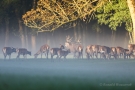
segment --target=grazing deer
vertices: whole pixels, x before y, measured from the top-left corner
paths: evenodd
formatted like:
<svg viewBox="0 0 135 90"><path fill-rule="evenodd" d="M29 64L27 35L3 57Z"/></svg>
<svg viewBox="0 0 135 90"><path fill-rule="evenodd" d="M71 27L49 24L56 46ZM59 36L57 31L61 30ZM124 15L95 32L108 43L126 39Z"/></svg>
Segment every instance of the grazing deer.
<svg viewBox="0 0 135 90"><path fill-rule="evenodd" d="M82 57L83 59L83 46L81 44L79 39L75 42L71 42L72 38L71 39L69 35L67 36L66 37L65 47L70 50L70 52L74 54L74 58L78 57L76 58L78 58ZM76 55L77 53L78 55L79 56Z"/></svg>
<svg viewBox="0 0 135 90"><path fill-rule="evenodd" d="M31 52L24 48L18 48L20 49L16 49L16 51L18 54L16 58L18 59L20 56L21 55L23 55L24 58L27 58L27 54L29 54L31 57Z"/></svg>
<svg viewBox="0 0 135 90"><path fill-rule="evenodd" d="M59 51L57 52L60 60L63 55L64 59L66 59L66 57L70 52L70 50L66 50L60 49L61 50L57 50Z"/></svg>
<svg viewBox="0 0 135 90"><path fill-rule="evenodd" d="M7 55L9 56L9 60L11 58L11 54L14 52L16 52L16 49L12 47L4 47L2 50L4 57L5 60Z"/></svg>
<svg viewBox="0 0 135 90"><path fill-rule="evenodd" d="M40 53L41 54L41 58L42 58L42 54L45 53L46 58L48 59L48 55L50 46L46 44L42 46L41 46L39 50L39 51L35 54L34 55L36 59Z"/></svg>
<svg viewBox="0 0 135 90"><path fill-rule="evenodd" d="M63 48L64 50L64 46L62 45L60 45L60 48L51 48L50 53L51 55L51 59L53 59L53 56L56 55L58 56L55 58L59 58L60 53L61 55L60 50L61 52ZM59 55L58 53L59 51Z"/></svg>

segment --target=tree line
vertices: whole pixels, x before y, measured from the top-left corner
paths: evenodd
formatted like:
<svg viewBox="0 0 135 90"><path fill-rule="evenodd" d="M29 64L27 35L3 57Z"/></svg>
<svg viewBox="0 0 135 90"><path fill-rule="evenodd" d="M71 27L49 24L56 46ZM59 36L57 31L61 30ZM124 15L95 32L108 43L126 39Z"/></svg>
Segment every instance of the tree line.
<svg viewBox="0 0 135 90"><path fill-rule="evenodd" d="M134 43L135 41L135 4L134 0L1 0L0 3L0 25L1 27L0 32L4 34L6 36L2 36L5 38L5 46L7 46L10 38L10 34L12 36L18 36L20 39L22 47L28 47L28 43L29 43L28 37L32 38L30 40L32 44L32 48L35 48L36 42L36 36L39 32L44 33L48 31L53 33L53 32L59 28L64 28L63 30L67 28L73 28L75 38L78 38L82 32L86 32L88 29L88 27L86 27L90 22L90 21L94 20L98 21L98 23L93 25L91 28L92 31L93 29L97 32L97 36L99 39L99 35L102 30L101 26L98 24L110 26L108 27L112 29L112 38L115 38L115 30L117 30L117 27L124 26L125 28L129 33L130 39L130 43ZM81 36L85 36L85 34Z"/></svg>

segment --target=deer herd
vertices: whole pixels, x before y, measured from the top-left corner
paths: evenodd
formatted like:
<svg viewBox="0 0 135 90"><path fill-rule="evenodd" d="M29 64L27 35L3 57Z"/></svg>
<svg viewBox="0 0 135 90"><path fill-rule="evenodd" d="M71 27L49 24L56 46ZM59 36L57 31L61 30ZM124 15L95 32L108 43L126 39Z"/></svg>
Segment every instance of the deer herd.
<svg viewBox="0 0 135 90"><path fill-rule="evenodd" d="M131 57L135 58L135 44L129 44L128 47L128 49L123 48L119 46L117 47L112 47L97 45L88 45L85 49L86 58L89 59L100 58L107 59L111 59L111 58L115 59L119 58L130 59ZM80 39L75 40L75 42L73 42L71 37L68 35L67 37L66 35L66 40L65 45L61 45L60 43L60 47L49 48L51 47L47 44L41 46L39 50L35 55L34 53L34 57L37 58L39 54L40 56L41 54L41 59L42 57L43 52L48 60L48 58L49 52L52 60L55 55L58 56L55 58L61 59L59 58L64 57L65 60L66 58L66 56L70 53L74 54L73 55L73 58L82 58L83 60L83 50L84 48L80 41ZM27 54L31 55L31 52L24 48L18 48L8 47L4 47L2 50L5 60L7 55L9 56L9 60L11 58L11 54L14 52L18 53L17 54L17 57L15 58L19 59L20 55L23 55L25 59L26 57L27 59Z"/></svg>

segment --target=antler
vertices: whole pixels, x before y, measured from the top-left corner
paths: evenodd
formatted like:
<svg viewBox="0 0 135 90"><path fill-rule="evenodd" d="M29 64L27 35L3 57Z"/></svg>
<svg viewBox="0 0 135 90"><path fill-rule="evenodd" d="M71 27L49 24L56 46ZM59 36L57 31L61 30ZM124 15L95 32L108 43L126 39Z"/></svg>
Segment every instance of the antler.
<svg viewBox="0 0 135 90"><path fill-rule="evenodd" d="M79 36L79 37L76 41L77 43L81 43L80 39L81 41L81 36Z"/></svg>
<svg viewBox="0 0 135 90"><path fill-rule="evenodd" d="M66 35L66 42L71 42L71 41L73 37L71 38L70 38L69 34L67 37Z"/></svg>

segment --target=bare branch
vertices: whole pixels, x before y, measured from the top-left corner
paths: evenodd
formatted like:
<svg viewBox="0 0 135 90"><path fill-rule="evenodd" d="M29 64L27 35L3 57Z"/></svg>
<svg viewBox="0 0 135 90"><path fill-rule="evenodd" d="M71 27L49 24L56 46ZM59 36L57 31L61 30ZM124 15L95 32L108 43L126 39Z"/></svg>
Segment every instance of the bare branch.
<svg viewBox="0 0 135 90"><path fill-rule="evenodd" d="M34 10L35 9L31 9L31 11L26 12L22 17L23 21L25 25L31 28L34 28L38 30L38 32L53 31L55 30L64 24L69 23L76 20L80 18L81 19L84 21L85 21L87 15L88 16L92 14L97 8L102 6L107 0L54 0L39 0L37 4L37 8Z"/></svg>

